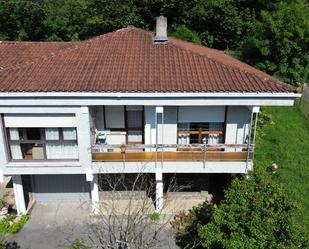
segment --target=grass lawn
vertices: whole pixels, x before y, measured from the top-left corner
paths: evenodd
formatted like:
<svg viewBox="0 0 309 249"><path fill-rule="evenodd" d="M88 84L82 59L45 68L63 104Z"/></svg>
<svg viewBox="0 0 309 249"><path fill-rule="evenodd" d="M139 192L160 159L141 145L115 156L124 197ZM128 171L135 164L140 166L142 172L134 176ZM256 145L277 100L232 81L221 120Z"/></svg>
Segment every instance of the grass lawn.
<svg viewBox="0 0 309 249"><path fill-rule="evenodd" d="M304 117L300 111L294 107L268 107L263 109L268 113L272 115L273 125L269 125L264 129L265 135L262 139L258 139L255 156L255 163L261 165L270 165L273 161L279 165L279 176L291 197L297 202L299 209L296 216L300 223L303 224L309 237L309 120Z"/></svg>

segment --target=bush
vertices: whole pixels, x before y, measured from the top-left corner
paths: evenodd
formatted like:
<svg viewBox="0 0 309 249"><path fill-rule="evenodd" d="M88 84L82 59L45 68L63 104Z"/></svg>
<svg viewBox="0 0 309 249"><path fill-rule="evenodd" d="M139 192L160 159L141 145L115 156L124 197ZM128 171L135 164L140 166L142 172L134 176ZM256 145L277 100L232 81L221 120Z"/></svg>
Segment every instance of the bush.
<svg viewBox="0 0 309 249"><path fill-rule="evenodd" d="M0 211L4 206L5 208L6 204L4 200L0 199Z"/></svg>
<svg viewBox="0 0 309 249"><path fill-rule="evenodd" d="M218 205L202 207L198 208L199 215L195 215L194 221L189 225L178 231L177 238L177 244L182 248L236 249L241 248L251 249L266 248L270 249L297 248L308 248L308 241L305 237L301 228L292 217L295 207L289 198L284 189L282 184L278 182L276 175L271 172L264 170L260 170L256 167L255 172L250 175L248 180L240 178L233 180L230 188L226 191L224 200ZM200 218L202 213L205 218Z"/></svg>
<svg viewBox="0 0 309 249"><path fill-rule="evenodd" d="M154 212L150 215L150 219L153 221L158 221L160 218L160 214L158 212Z"/></svg>
<svg viewBox="0 0 309 249"><path fill-rule="evenodd" d="M16 233L21 230L30 217L27 215L22 215L18 221L16 222L14 222L15 216L11 215L8 215L0 221L0 233L3 234Z"/></svg>
<svg viewBox="0 0 309 249"><path fill-rule="evenodd" d="M75 240L74 240L72 244L67 246L66 249L92 249L92 247L88 246L83 239L77 239Z"/></svg>

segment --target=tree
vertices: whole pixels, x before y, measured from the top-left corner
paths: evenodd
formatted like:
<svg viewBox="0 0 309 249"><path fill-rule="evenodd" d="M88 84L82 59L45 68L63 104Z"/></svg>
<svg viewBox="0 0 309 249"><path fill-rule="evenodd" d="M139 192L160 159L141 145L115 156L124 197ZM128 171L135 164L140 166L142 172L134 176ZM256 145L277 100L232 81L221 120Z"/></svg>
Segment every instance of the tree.
<svg viewBox="0 0 309 249"><path fill-rule="evenodd" d="M140 173L135 174L106 174L100 175L99 181L100 191L104 191L102 194L102 201L100 201L100 208L97 215L92 216L87 223L83 225L86 236L85 238L76 238L68 248L80 248L125 249L145 249L170 248L170 244L174 245L173 235L173 231L170 225L170 221L176 212L166 199L161 212L156 212L153 203L156 199L155 194L155 182L152 175ZM172 191L176 191L179 189L173 180L167 187L166 195Z"/></svg>
<svg viewBox="0 0 309 249"><path fill-rule="evenodd" d="M275 11L262 11L260 20L256 22L256 26L252 35L244 44L243 49L243 58L251 64L290 84L295 84L299 82L303 83L309 80L309 4L306 2L301 0L290 2L282 2Z"/></svg>
<svg viewBox="0 0 309 249"><path fill-rule="evenodd" d="M233 180L231 185L225 194L224 200L217 206L208 207L208 205L200 207L194 211L194 218L191 224L178 232L177 243L183 248L235 249L238 248L258 249L267 248L271 249L300 248L308 248L308 241L303 235L302 228L295 221L293 217L293 213L295 206L291 201L286 193L282 184L278 181L276 173L262 169L255 168L255 172L250 174L248 179L237 178ZM192 242L200 242L195 244Z"/></svg>

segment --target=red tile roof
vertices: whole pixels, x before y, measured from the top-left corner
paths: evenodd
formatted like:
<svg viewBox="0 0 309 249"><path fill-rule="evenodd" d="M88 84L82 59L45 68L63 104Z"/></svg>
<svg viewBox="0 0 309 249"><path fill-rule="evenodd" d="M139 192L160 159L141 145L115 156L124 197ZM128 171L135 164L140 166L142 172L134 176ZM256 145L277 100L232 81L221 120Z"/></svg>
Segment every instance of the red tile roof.
<svg viewBox="0 0 309 249"><path fill-rule="evenodd" d="M14 42L10 41L0 42L0 70L9 67L13 67L23 63L34 61L36 59L41 58L45 56L49 56L52 53L70 46L75 43L69 42Z"/></svg>
<svg viewBox="0 0 309 249"><path fill-rule="evenodd" d="M153 33L132 27L128 27L120 30L77 43L32 43L16 42L10 49L10 43L0 43L0 64L3 68L0 72L0 91L51 92L75 92L79 91L94 92L289 92L294 91L292 87L262 72L219 51L174 39L170 39L167 44L153 44Z"/></svg>

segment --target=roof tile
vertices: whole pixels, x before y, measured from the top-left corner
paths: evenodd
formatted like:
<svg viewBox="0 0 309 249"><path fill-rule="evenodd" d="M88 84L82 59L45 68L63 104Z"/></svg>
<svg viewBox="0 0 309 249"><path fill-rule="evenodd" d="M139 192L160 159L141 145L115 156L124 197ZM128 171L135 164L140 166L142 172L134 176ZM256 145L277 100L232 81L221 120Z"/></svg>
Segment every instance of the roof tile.
<svg viewBox="0 0 309 249"><path fill-rule="evenodd" d="M0 91L51 92L55 91L60 92L80 91L99 92L289 92L293 91L293 87L286 84L265 73L258 70L220 51L178 40L171 38L167 44L153 44L153 33L132 27L99 36L82 42L45 42L0 42Z"/></svg>

